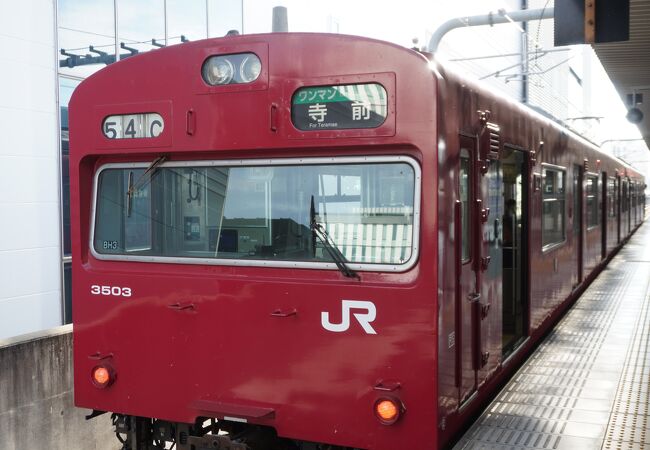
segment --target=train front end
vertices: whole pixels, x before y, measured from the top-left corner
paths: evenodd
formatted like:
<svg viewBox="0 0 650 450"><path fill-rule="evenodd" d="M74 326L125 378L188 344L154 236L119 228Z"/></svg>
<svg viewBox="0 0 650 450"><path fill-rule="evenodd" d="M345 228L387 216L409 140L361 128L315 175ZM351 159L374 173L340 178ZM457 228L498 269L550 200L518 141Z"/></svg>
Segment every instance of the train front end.
<svg viewBox="0 0 650 450"><path fill-rule="evenodd" d="M104 69L80 84L70 103L70 118L75 404L80 407L113 414L118 436L133 450L164 448L190 449L345 448L370 449L431 448L436 446L437 251L434 79L425 59L414 52L374 40L330 35L286 34L231 37L184 44L133 57Z"/></svg>

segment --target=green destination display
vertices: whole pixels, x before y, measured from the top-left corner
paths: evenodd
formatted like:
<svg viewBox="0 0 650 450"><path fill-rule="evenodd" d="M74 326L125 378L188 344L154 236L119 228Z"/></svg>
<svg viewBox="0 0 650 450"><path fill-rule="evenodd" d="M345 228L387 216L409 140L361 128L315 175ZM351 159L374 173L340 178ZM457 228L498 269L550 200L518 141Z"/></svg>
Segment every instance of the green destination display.
<svg viewBox="0 0 650 450"><path fill-rule="evenodd" d="M354 129L375 128L379 126L385 121L387 114L387 95L385 90L380 84L375 83L329 86L307 87L296 90L292 100L292 122L298 129L306 131L320 131L330 129Z"/></svg>

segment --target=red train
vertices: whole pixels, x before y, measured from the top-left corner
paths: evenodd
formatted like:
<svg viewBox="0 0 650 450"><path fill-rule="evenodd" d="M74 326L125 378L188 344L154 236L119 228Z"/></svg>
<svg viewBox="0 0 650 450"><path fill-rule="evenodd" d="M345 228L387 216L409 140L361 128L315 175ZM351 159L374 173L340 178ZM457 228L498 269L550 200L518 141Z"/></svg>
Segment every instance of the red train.
<svg viewBox="0 0 650 450"><path fill-rule="evenodd" d="M174 445L176 449L426 449L446 446L603 265L643 220L643 181L639 173L551 121L435 65L420 53L386 43L348 35L286 34L234 36L159 49L115 64L86 79L76 90L70 105L75 384L75 403L80 407L111 413L124 448L142 450Z"/></svg>

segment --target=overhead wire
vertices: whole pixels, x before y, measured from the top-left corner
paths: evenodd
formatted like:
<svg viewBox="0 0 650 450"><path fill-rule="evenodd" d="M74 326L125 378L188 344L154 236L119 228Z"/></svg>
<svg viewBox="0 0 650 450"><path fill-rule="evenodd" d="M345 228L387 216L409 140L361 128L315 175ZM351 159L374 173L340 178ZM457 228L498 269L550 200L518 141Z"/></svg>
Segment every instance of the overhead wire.
<svg viewBox="0 0 650 450"><path fill-rule="evenodd" d="M552 100L560 102L566 108L572 107L580 110L565 94L561 92L551 83L543 75L547 72L570 61L559 61L555 58L550 58L549 64L541 64L540 59L548 54L542 52L539 44L542 25L542 17L552 0L546 0L544 4L540 18L536 20L537 24L534 36L530 30L524 30L525 39L534 39L534 45L535 49L530 60L539 73L530 73L530 75L537 80L528 80L531 84L541 87L543 82L543 87ZM503 40L496 40L493 33L488 34L482 32L481 27L477 27L477 29L471 31L480 33L480 41L492 48L503 53L509 53L504 46L497 44ZM485 69L481 65L474 62L463 61L460 65L466 70L478 78L486 78ZM451 49L449 45L446 45L446 51L451 56L463 56L457 49ZM493 77L498 74L503 75L502 71L506 71L520 65L516 63L500 71L497 71L489 75ZM546 109L551 106L549 113L553 113L552 102L546 101L542 97L540 105L547 104ZM509 89L502 85L500 89L508 93ZM528 54L524 56L528 58Z"/></svg>
<svg viewBox="0 0 650 450"><path fill-rule="evenodd" d="M536 55L537 57L537 51L539 47L539 34L541 29L543 17L544 13L548 6L551 0L546 0L541 12L540 17L537 21L537 26L535 42Z"/></svg>
<svg viewBox="0 0 650 450"><path fill-rule="evenodd" d="M68 31L77 32L87 34L114 39L115 37L113 36L77 29L65 27L59 27L60 29L64 29ZM126 38L120 36L120 40L125 43L137 45L140 44L151 44L151 39L140 41L132 39ZM90 46L83 46L85 47L69 48L64 49L70 52L74 51L87 50ZM116 45L113 43L110 44L92 45L93 48L104 48L113 47ZM168 40L180 39L183 35L174 36L168 37ZM165 38L152 38L157 41L161 41Z"/></svg>

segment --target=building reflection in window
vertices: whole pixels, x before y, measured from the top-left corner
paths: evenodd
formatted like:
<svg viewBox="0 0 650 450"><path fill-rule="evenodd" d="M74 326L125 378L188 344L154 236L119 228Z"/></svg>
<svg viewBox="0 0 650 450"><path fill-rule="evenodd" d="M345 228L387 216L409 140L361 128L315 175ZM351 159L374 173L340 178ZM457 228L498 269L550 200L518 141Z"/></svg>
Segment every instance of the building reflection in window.
<svg viewBox="0 0 650 450"><path fill-rule="evenodd" d="M60 111L61 131L61 172L62 178L61 182L62 190L62 217L63 239L63 256L71 256L70 235L70 213L69 184L69 141L68 118L68 104L73 91L80 82L79 80L71 79L60 76L59 81Z"/></svg>
<svg viewBox="0 0 650 450"><path fill-rule="evenodd" d="M243 0L58 0L58 17L59 73L84 78L118 59L124 59L140 53L156 49L163 46L212 37L224 36L230 30L243 31ZM119 39L115 40L116 30ZM115 19L117 10L117 24Z"/></svg>
<svg viewBox="0 0 650 450"><path fill-rule="evenodd" d="M181 43L181 37L191 41L203 39L207 38L207 29L208 23L206 13L207 2L204 0L195 0L191 1L183 0L166 0L167 22L168 45Z"/></svg>
<svg viewBox="0 0 650 450"><path fill-rule="evenodd" d="M120 43L120 55L129 56L135 52L144 52L158 48L155 44L164 45L165 41L165 17L164 12L165 4L164 0L118 0L117 4L118 18L117 22L118 28L118 39Z"/></svg>
<svg viewBox="0 0 650 450"><path fill-rule="evenodd" d="M59 73L83 77L88 76L115 60L115 41L114 0L58 0L58 47L64 52L59 54Z"/></svg>
<svg viewBox="0 0 650 450"><path fill-rule="evenodd" d="M63 239L62 257L63 259L63 287L64 315L65 323L71 323L72 318L71 311L71 249L70 226L70 193L69 170L69 135L68 106L72 93L81 80L68 78L64 76L59 76L59 83L60 118L61 128L61 219Z"/></svg>

